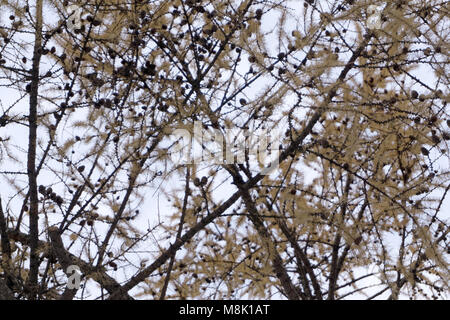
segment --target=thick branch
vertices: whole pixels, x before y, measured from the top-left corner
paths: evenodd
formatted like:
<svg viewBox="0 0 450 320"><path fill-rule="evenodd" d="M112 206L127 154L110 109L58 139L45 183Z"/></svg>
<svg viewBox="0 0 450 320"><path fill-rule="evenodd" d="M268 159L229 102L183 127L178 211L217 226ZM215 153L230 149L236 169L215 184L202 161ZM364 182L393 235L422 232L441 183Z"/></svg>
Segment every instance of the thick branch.
<svg viewBox="0 0 450 320"><path fill-rule="evenodd" d="M7 285L5 280L0 278L0 300L15 300L13 293L11 291Z"/></svg>
<svg viewBox="0 0 450 320"><path fill-rule="evenodd" d="M63 268L63 272L64 271L68 277L71 275L67 273L68 268L74 264L64 247L64 245L60 235L57 227L53 227L48 230L51 241L53 251L58 260ZM61 295L61 300L72 300L76 294L78 289L72 289L66 288L66 289L62 296Z"/></svg>
<svg viewBox="0 0 450 320"><path fill-rule="evenodd" d="M189 183L190 177L190 168L188 167L187 166L186 175L185 193L184 195L183 206L179 224L176 237L176 241L178 241L179 240L181 236L185 218L189 195L190 193ZM173 267L175 259L176 252L174 252L170 260L165 280L163 287L161 291L160 300L164 300L170 279L170 277Z"/></svg>
<svg viewBox="0 0 450 320"><path fill-rule="evenodd" d="M1 241L2 257L3 261L11 258L11 249L9 239L7 232L7 227L6 218L4 214L1 199L0 200L0 231Z"/></svg>
<svg viewBox="0 0 450 320"><path fill-rule="evenodd" d="M287 238L289 242L293 248L298 264L305 269L311 280L312 285L314 289L316 299L322 299L322 294L319 283L315 275L312 267L306 255L300 247L292 234L289 230L287 226L283 221L279 221L280 227L283 233Z"/></svg>
<svg viewBox="0 0 450 320"><path fill-rule="evenodd" d="M37 251L39 230L38 219L38 199L37 186L36 161L37 123L38 89L39 83L39 67L41 58L42 44L42 0L36 0L36 24L34 49L30 92L29 115L29 132L28 149L27 170L29 186L30 202L29 228L30 244L30 268L28 281L31 291L30 297L33 301L36 297L38 286L39 258Z"/></svg>
<svg viewBox="0 0 450 320"><path fill-rule="evenodd" d="M240 192L235 192L232 196L209 215L204 218L188 231L177 241L173 244L150 265L133 277L124 285L116 290L108 299L120 299L121 295L127 292L151 275L154 271L162 265L177 251L187 242L193 238L198 232L202 230L235 203L240 197Z"/></svg>
<svg viewBox="0 0 450 320"><path fill-rule="evenodd" d="M93 267L90 263L88 263L72 254L66 251L67 254L73 264L79 267L82 273L86 276L97 282L111 294L117 290L117 288L120 288L120 284L113 278L111 277L102 269ZM30 243L29 237L26 234L18 232L14 230L8 230L9 237L24 244L29 245ZM52 248L51 244L41 240L38 240L38 248L47 248L48 251ZM133 300L133 298L126 293L119 295L118 299L122 299ZM44 250L43 256L49 256L50 252Z"/></svg>
<svg viewBox="0 0 450 320"><path fill-rule="evenodd" d="M249 214L249 218L255 226L256 229L263 242L267 248L269 256L272 260L272 266L276 275L280 281L286 296L291 300L298 300L304 298L304 293L299 290L292 282L283 264L281 257L277 251L276 246L258 213L255 205L248 190L242 188L239 184L238 186L241 191L242 197Z"/></svg>

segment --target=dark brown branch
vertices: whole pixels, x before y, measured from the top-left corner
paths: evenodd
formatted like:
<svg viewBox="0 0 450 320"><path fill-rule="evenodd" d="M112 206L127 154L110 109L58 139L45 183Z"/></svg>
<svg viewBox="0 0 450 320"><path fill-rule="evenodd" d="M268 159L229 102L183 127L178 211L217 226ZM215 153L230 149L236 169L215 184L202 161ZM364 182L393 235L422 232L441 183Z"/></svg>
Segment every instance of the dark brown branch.
<svg viewBox="0 0 450 320"><path fill-rule="evenodd" d="M60 235L57 227L52 227L48 229L49 238L50 237L54 255L55 255L67 276L70 277L70 274L67 273L68 268L74 264L64 247L64 245ZM70 290L67 286L64 292L61 297L61 300L72 300L76 294L78 290L77 288L71 289Z"/></svg>
<svg viewBox="0 0 450 320"><path fill-rule="evenodd" d="M37 183L36 162L37 126L38 86L39 88L39 71L42 47L42 0L37 0L36 5L36 16L35 37L30 92L29 115L29 128L27 170L29 187L30 201L29 226L30 246L30 268L28 281L30 288L30 299L36 299L38 287L39 259L39 255L37 251L38 245L39 228Z"/></svg>
<svg viewBox="0 0 450 320"><path fill-rule="evenodd" d="M189 184L190 176L190 169L191 168L187 167L186 172L186 181L184 198L183 202L183 206L181 215L180 220L176 237L176 241L178 241L181 237L183 227L185 218L187 205L190 192ZM170 279L170 276L173 266L175 260L176 252L174 252L170 260L169 265L163 287L161 291L160 300L164 300Z"/></svg>
<svg viewBox="0 0 450 320"><path fill-rule="evenodd" d="M5 297L9 296L7 292L10 292L11 285L7 286L14 281L14 278L10 271L11 249L10 241L7 230L7 224L6 217L4 213L1 198L0 199L0 226L1 248L2 252L1 257L1 264L6 280L7 281L2 282L0 290L0 296L2 291L5 291L4 296L4 298L0 297L0 299L7 299ZM0 281L4 281L1 278ZM5 286L5 290L2 286ZM14 298L12 295L11 293L12 298Z"/></svg>
<svg viewBox="0 0 450 320"><path fill-rule="evenodd" d="M162 265L177 251L188 241L192 239L195 235L218 217L236 202L240 197L240 192L235 192L232 196L209 215L204 218L188 231L177 241L173 244L150 265L133 277L124 285L116 290L108 299L120 299L121 296L143 281Z"/></svg>
<svg viewBox="0 0 450 320"><path fill-rule="evenodd" d="M15 298L13 294L7 285L5 280L0 278L0 300L15 300Z"/></svg>
<svg viewBox="0 0 450 320"><path fill-rule="evenodd" d="M317 299L323 299L322 294L319 283L315 275L312 267L306 255L300 247L292 234L289 230L285 223L280 219L278 219L279 224L281 229L283 233L287 238L294 250L295 255L297 260L297 264L301 266L301 269L305 269L311 280L312 285L314 289L315 297ZM303 276L305 279L307 282L306 274Z"/></svg>
<svg viewBox="0 0 450 320"><path fill-rule="evenodd" d="M328 300L334 300L335 298L336 287L339 274L338 264L339 256L339 251L341 244L341 240L342 236L341 234L341 230L338 230L333 243L332 256L330 275L329 279ZM347 175L346 183L344 191L342 204L341 207L341 217L338 219L343 221L347 211L347 206L348 196L350 189L351 183L351 179L350 175Z"/></svg>
<svg viewBox="0 0 450 320"><path fill-rule="evenodd" d="M237 185L240 189L242 197L249 214L249 218L255 226L255 227L263 242L267 248L269 256L272 260L272 266L282 286L285 295L291 300L295 300L304 299L305 297L304 293L293 284L283 264L283 262L269 233L262 220L259 216L255 205L248 190L241 187L241 185Z"/></svg>
<svg viewBox="0 0 450 320"><path fill-rule="evenodd" d="M3 261L11 258L11 249L9 239L7 232L7 227L6 218L4 214L1 199L0 200L0 231L1 241L2 257Z"/></svg>
<svg viewBox="0 0 450 320"><path fill-rule="evenodd" d="M99 268L95 268L90 264L70 253L66 251L66 252L73 264L79 267L84 276L88 277L97 282L111 294L117 290L117 288L120 288L120 284L113 278L108 275L104 270ZM30 243L29 237L25 234L14 230L8 230L9 237L26 245L29 245ZM47 252L44 249L43 256L51 256L51 251L52 245L44 241L40 240L38 242L38 248L47 248ZM134 300L133 298L126 293L119 295L118 299Z"/></svg>
<svg viewBox="0 0 450 320"><path fill-rule="evenodd" d="M135 183L141 170L145 164L149 157L152 151L156 148L163 137L161 131L154 140L152 144L148 149L147 152L139 162L138 166L139 170L138 172L134 173L130 176L129 183L126 193L122 201L119 209L115 215L112 223L99 250L97 265L98 268L102 262L110 239L115 231L128 203L130 197L135 187Z"/></svg>

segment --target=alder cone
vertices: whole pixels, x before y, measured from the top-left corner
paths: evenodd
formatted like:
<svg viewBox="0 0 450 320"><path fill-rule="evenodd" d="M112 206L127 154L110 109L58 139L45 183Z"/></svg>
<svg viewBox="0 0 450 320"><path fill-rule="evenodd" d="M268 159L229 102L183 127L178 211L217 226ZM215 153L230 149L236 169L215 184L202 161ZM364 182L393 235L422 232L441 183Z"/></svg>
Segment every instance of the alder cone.
<svg viewBox="0 0 450 320"><path fill-rule="evenodd" d="M44 186L43 185L39 185L38 190L38 192L45 195L46 194L46 190Z"/></svg>
<svg viewBox="0 0 450 320"><path fill-rule="evenodd" d="M444 132L443 135L442 134L444 140L450 140L450 133L448 132Z"/></svg>
<svg viewBox="0 0 450 320"><path fill-rule="evenodd" d="M428 148L427 150L425 147L421 147L421 153L426 156L430 155L429 154Z"/></svg>

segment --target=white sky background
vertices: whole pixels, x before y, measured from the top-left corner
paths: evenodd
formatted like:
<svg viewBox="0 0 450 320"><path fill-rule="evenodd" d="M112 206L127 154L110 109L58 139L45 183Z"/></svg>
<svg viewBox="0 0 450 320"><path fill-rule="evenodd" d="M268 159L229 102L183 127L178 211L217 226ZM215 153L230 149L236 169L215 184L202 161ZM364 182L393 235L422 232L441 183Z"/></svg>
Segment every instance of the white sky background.
<svg viewBox="0 0 450 320"><path fill-rule="evenodd" d="M160 218L164 222L169 214L175 210L157 186L149 186L145 196L145 202L141 204L140 209L143 213L137 222L144 230L157 224ZM0 128L0 138L10 137L12 145L20 146L25 152L29 133L26 127L8 125L6 128ZM7 206L6 200L17 191L10 188L5 178L11 178L18 179L25 188L27 184L27 175L17 175L13 176L3 174L0 188L3 206ZM17 100L20 93L0 86L0 115ZM227 198L235 191L235 187L226 180L223 184L217 185L216 190L213 194L219 197L214 199L216 203ZM26 166L26 154L22 152L20 156L24 163L19 165L3 161L0 165L0 171L10 171L23 170ZM434 81L433 72L422 66L413 72L420 76L421 80L433 85ZM277 23L276 14L263 15L262 24L264 30L272 30ZM37 183L46 185L59 182L50 172L42 170ZM14 109L16 114L23 110L23 114L28 114L28 95L25 96ZM268 36L267 43L273 46L273 53L280 52L278 44L276 31ZM180 187L180 183L173 178L165 180L163 188L172 187ZM450 200L447 196L441 210L449 219L450 205ZM110 275L117 279L125 279L124 274L128 271L119 269L117 272L111 271ZM12 201L10 209L14 212L19 212L22 201ZM303 1L290 1L291 7L303 11ZM439 163L440 169L449 169L448 159L443 158ZM28 66L31 66L32 41L30 38L30 46L27 51ZM295 21L291 20L287 25L289 34L291 30L298 29ZM0 25L8 23L8 13L3 13L0 20ZM99 293L96 284L88 287L94 297ZM209 167L197 172L197 176L208 176ZM308 171L305 175L305 182L310 182L315 174ZM149 258L151 264L153 256L148 252L143 252L140 256ZM45 73L49 66L44 62L41 68L41 74ZM52 13L46 12L44 21L51 21ZM368 285L376 283L375 279L369 277L366 281ZM365 273L360 270L355 270L355 276ZM361 295L354 295L348 298L366 298ZM154 235L158 238L162 236L161 230ZM41 108L52 108L41 102ZM180 250L177 255L182 256L184 250ZM387 297L387 294L380 296L381 299ZM242 57L242 61L247 61L246 57ZM44 129L44 138L48 135ZM243 72L247 71L242 66ZM377 287L373 292L378 292ZM78 113L81 119L82 113Z"/></svg>

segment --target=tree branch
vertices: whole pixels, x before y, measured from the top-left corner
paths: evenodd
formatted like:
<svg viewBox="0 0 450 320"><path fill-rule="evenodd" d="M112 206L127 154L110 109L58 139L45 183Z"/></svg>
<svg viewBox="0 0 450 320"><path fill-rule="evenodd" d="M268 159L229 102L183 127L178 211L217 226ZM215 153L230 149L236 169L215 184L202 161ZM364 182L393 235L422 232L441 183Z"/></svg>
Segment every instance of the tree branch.
<svg viewBox="0 0 450 320"><path fill-rule="evenodd" d="M113 278L108 275L105 271L100 268L95 268L90 264L79 258L67 251L66 252L70 260L73 264L79 267L82 273L86 276L97 282L111 294L121 287L119 283ZM9 237L24 244L29 245L30 243L29 237L25 234L14 230L8 230ZM38 244L38 248L44 249L43 256L49 256L51 255L50 251L53 245L39 239ZM133 300L133 298L126 293L122 293L117 299Z"/></svg>
<svg viewBox="0 0 450 320"><path fill-rule="evenodd" d="M29 131L27 169L30 199L29 227L30 245L30 266L28 282L30 287L30 299L33 300L37 298L39 265L39 254L37 253L38 243L39 229L37 181L36 162L37 124L38 86L39 88L39 69L42 51L42 12L43 0L36 0L36 14L35 39L33 56L33 60L30 90L29 117Z"/></svg>
<svg viewBox="0 0 450 320"><path fill-rule="evenodd" d="M0 278L0 300L15 300L15 298L9 287L6 285L6 281L5 280Z"/></svg>

